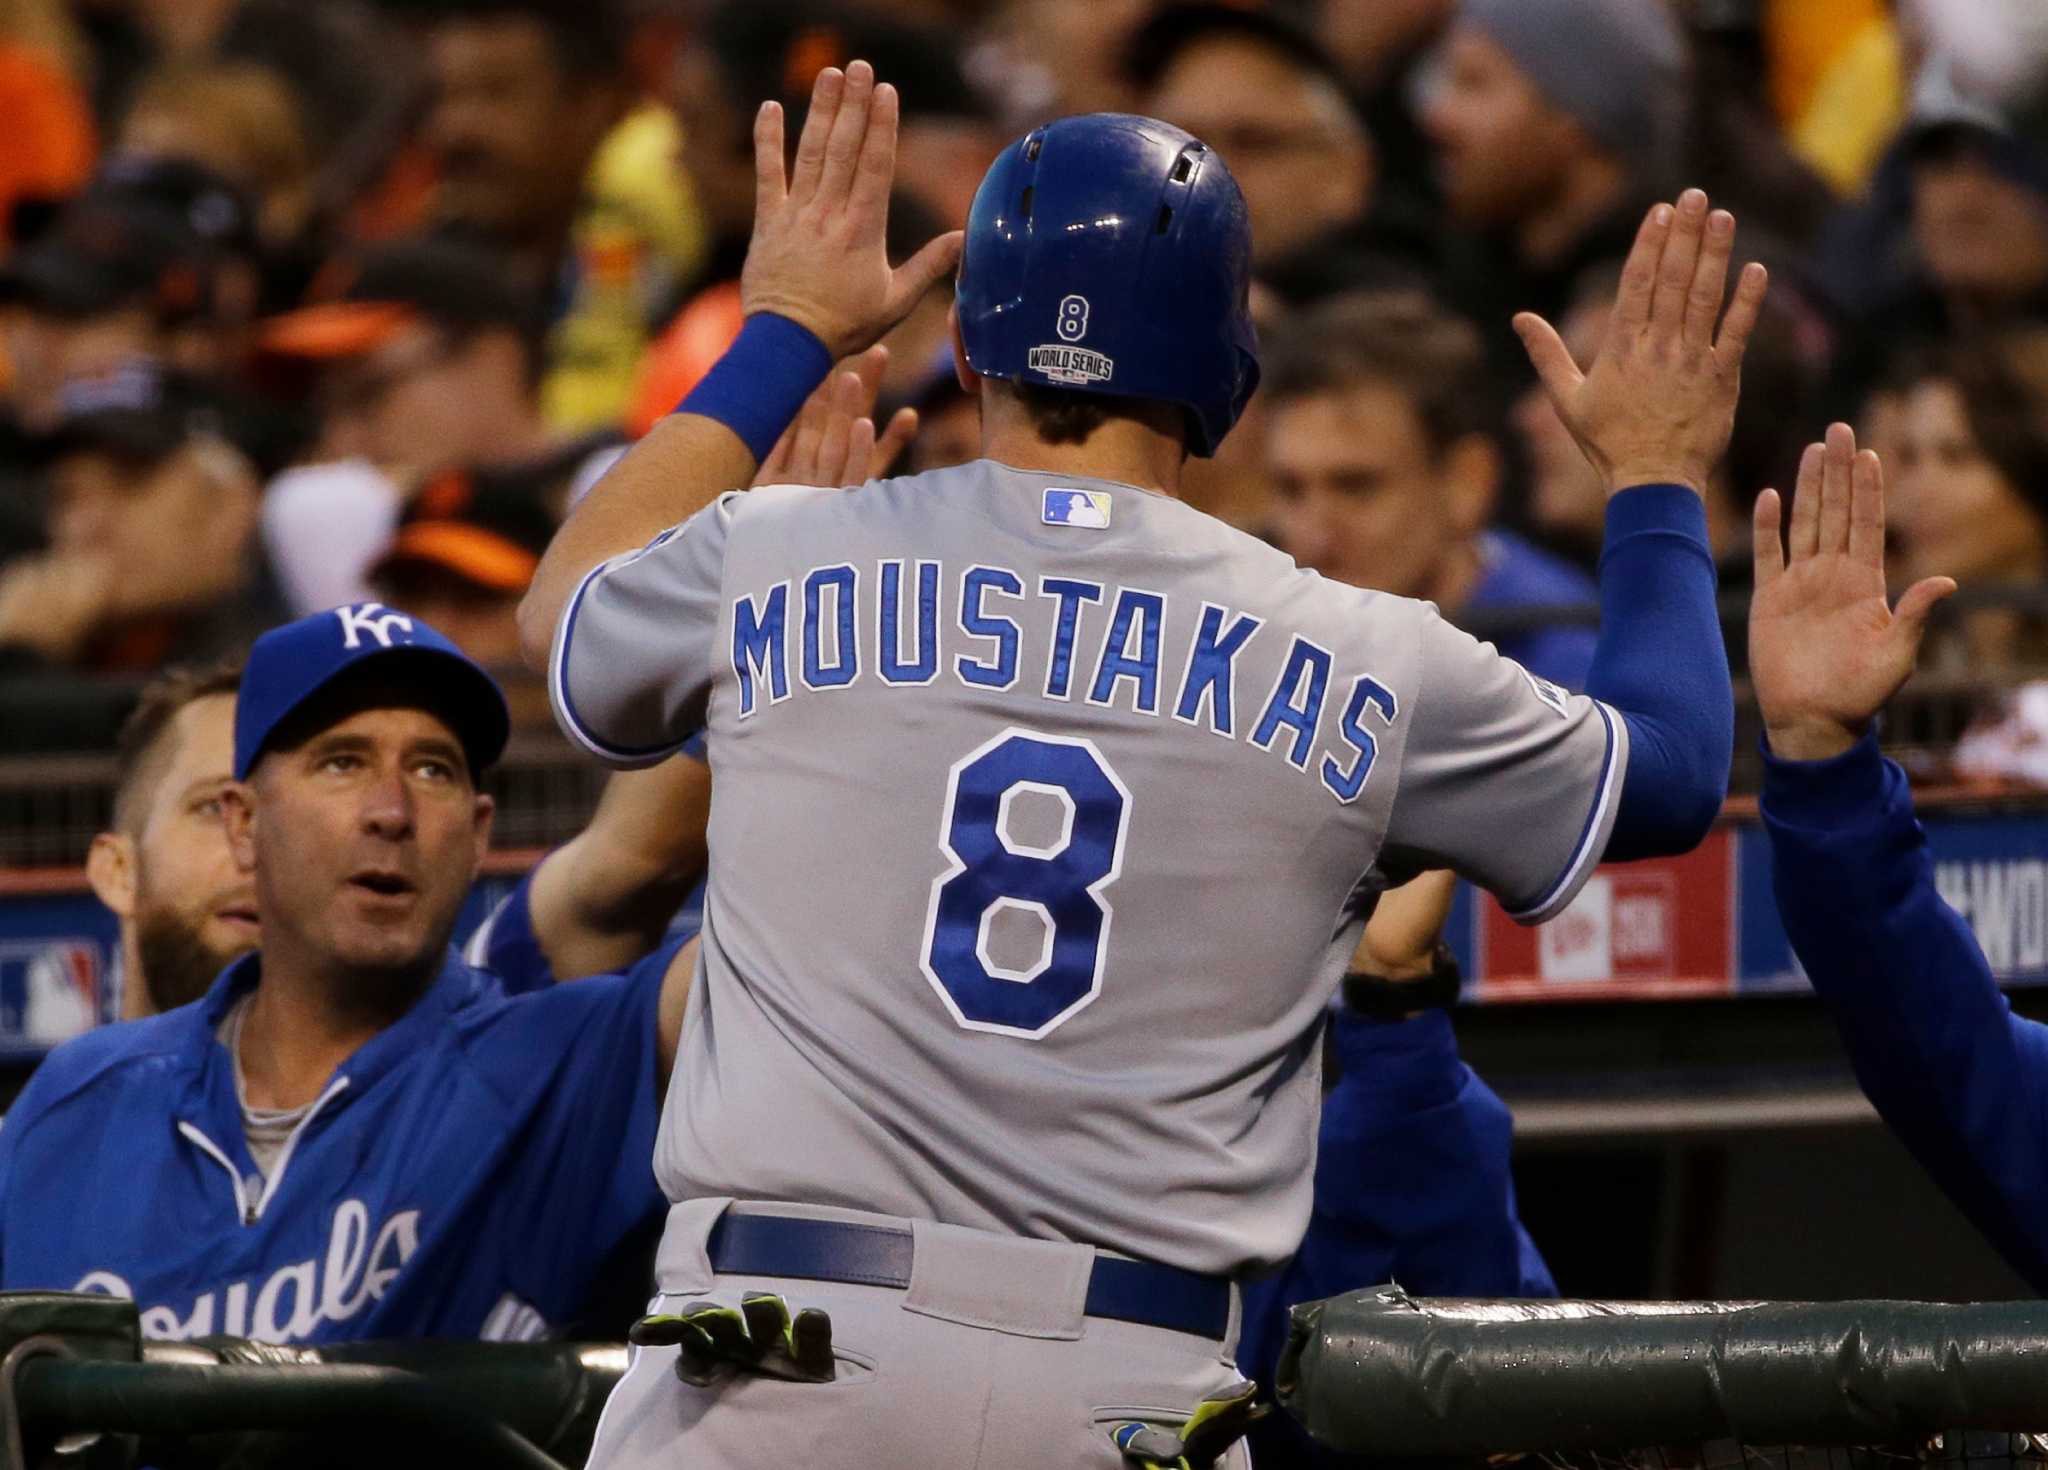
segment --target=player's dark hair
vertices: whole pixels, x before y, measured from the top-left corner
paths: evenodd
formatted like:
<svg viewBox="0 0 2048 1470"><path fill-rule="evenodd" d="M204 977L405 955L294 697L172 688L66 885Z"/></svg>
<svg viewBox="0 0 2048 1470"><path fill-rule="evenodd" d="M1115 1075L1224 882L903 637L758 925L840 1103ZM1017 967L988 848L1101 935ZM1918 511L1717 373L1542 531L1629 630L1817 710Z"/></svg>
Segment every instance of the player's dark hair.
<svg viewBox="0 0 2048 1470"><path fill-rule="evenodd" d="M1169 410L1178 418L1184 418L1183 411L1155 400L1122 398L1019 381L989 380L988 388L1013 393L1029 418L1039 441L1049 445L1076 445L1085 443L1097 429L1117 418L1158 426L1163 414Z"/></svg>
<svg viewBox="0 0 2048 1470"><path fill-rule="evenodd" d="M114 826L119 830L134 834L168 762L166 736L177 715L192 703L207 697L237 694L243 674L240 662L225 662L207 666L177 666L148 682L122 728L117 739L113 811Z"/></svg>
<svg viewBox="0 0 2048 1470"><path fill-rule="evenodd" d="M1339 295L1287 319L1271 334L1263 384L1267 400L1277 403L1380 384L1409 397L1433 450L1441 451L1470 434L1493 432L1497 419L1485 372L1485 353L1479 334L1470 322L1439 307L1423 292L1402 290Z"/></svg>

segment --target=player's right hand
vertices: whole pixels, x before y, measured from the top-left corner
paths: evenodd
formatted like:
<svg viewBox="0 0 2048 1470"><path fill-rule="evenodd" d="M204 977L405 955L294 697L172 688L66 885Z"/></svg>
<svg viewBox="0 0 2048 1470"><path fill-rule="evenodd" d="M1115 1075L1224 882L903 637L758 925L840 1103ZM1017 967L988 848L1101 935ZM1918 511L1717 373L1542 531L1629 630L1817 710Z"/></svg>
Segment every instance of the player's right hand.
<svg viewBox="0 0 2048 1470"><path fill-rule="evenodd" d="M869 63L856 59L843 70L829 67L819 73L792 167L785 177L783 111L776 102L763 103L755 122L756 210L752 237L740 280L744 312L771 311L792 319L818 336L836 360L864 350L902 319L923 295L957 266L963 236L956 230L932 240L900 268L890 268L884 236L895 163L899 102L893 86L877 83Z"/></svg>
<svg viewBox="0 0 2048 1470"><path fill-rule="evenodd" d="M1767 488L1756 502L1753 525L1755 586L1750 623L1751 676L1772 751L1782 759L1823 760L1847 751L1912 671L1930 611L1957 586L1950 577L1927 578L1905 591L1894 611L1888 604L1884 570L1885 509L1881 463L1869 449L1858 453L1848 424L1831 425L1825 443L1810 445L1801 459L1787 544L1780 544L1780 495Z"/></svg>
<svg viewBox="0 0 2048 1470"><path fill-rule="evenodd" d="M1732 434L1743 351L1759 314L1767 286L1766 270L1756 262L1743 267L1730 308L1716 335L1735 232L1734 217L1724 210L1710 210L1704 192L1690 188L1674 206L1659 204L1647 214L1625 264L1609 329L1590 372L1581 374L1554 327L1533 313L1520 313L1513 323L1560 418L1605 482L1609 494L1647 483L1679 483L1702 493Z"/></svg>

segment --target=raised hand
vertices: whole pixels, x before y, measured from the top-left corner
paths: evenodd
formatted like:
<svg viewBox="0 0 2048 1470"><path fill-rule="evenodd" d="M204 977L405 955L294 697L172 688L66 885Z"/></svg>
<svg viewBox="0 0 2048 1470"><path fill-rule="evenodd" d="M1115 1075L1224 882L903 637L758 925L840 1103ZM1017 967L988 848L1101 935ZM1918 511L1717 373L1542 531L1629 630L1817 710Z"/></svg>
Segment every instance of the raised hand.
<svg viewBox="0 0 2048 1470"><path fill-rule="evenodd" d="M796 422L785 431L752 481L755 486L779 484L850 488L884 475L914 436L920 419L913 408L898 409L878 438L872 416L889 349L876 344L829 377L806 402Z"/></svg>
<svg viewBox="0 0 2048 1470"><path fill-rule="evenodd" d="M1605 482L1609 495L1641 483L1680 483L1702 492L1732 433L1743 351L1757 320L1767 287L1766 271L1755 262L1743 267L1732 302L1716 336L1736 224L1727 210L1710 210L1704 192L1691 188L1673 205L1660 204L1647 213L1624 267L1611 324L1590 372L1581 374L1554 327L1533 313L1518 314L1513 323L1560 418Z"/></svg>
<svg viewBox="0 0 2048 1470"><path fill-rule="evenodd" d="M932 240L900 268L891 269L885 247L885 230L895 163L899 105L894 87L876 83L871 65L856 59L845 70L830 67L819 73L793 164L785 178L783 113L779 103L764 103L755 120L756 209L751 242L740 280L745 312L771 311L788 317L816 334L837 359L865 350L906 315L919 299L957 265L963 236L956 230Z"/></svg>
<svg viewBox="0 0 2048 1470"><path fill-rule="evenodd" d="M1838 423L1829 427L1824 444L1809 445L1800 464L1789 534L1781 547L1781 497L1769 488L1758 497L1753 522L1755 583L1749 632L1751 675L1773 753L1783 758L1818 761L1848 750L1912 671L1930 611L1957 586L1947 576L1924 579L1907 590L1894 610L1887 603L1883 564L1885 520L1882 468L1875 452L1857 450L1850 426Z"/></svg>

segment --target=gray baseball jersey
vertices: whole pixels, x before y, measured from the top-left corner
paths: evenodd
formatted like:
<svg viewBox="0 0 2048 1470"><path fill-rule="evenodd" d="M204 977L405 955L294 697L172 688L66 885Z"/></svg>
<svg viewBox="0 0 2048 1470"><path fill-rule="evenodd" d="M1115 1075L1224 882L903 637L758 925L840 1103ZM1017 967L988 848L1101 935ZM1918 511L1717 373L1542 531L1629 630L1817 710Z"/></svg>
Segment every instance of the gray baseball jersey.
<svg viewBox="0 0 2048 1470"><path fill-rule="evenodd" d="M1211 1273L1285 1258L1307 1223L1319 1094L1318 1024L1378 890L1426 866L1453 866L1534 922L1568 902L1605 847L1626 762L1626 728L1610 709L1542 682L1417 603L1330 582L1174 499L1123 485L1026 473L984 461L846 492L782 487L731 494L645 548L595 569L565 608L550 681L557 714L572 737L614 764L650 763L703 726L715 775L702 957L658 1143L656 1170L669 1195L811 1202L1084 1243Z"/></svg>

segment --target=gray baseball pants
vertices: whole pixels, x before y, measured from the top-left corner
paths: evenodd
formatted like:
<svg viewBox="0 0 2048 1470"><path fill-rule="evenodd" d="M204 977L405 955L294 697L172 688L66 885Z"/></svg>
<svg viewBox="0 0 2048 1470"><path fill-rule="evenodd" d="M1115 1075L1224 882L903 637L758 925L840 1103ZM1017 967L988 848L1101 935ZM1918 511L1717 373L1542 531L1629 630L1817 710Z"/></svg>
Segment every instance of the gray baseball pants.
<svg viewBox="0 0 2048 1470"><path fill-rule="evenodd" d="M907 1289L714 1274L705 1241L729 1201L697 1199L672 1208L661 1248L654 1312L678 1312L707 1298L733 1307L750 1290L780 1293L793 1310L818 1306L831 1314L837 1377L831 1383L804 1383L745 1373L704 1388L685 1384L673 1373L678 1348L634 1348L628 1372L603 1410L589 1470L737 1470L747 1467L823 1466L885 1470L1115 1470L1128 1464L1109 1438L1112 1427L1132 1419L1176 1427L1202 1397L1231 1383L1239 1307L1234 1292L1230 1330L1224 1342L1081 1313L1093 1249L840 1210L776 1203L772 1213L909 1228L915 1235L913 1278ZM1245 1470L1250 1458L1240 1442L1220 1465Z"/></svg>

